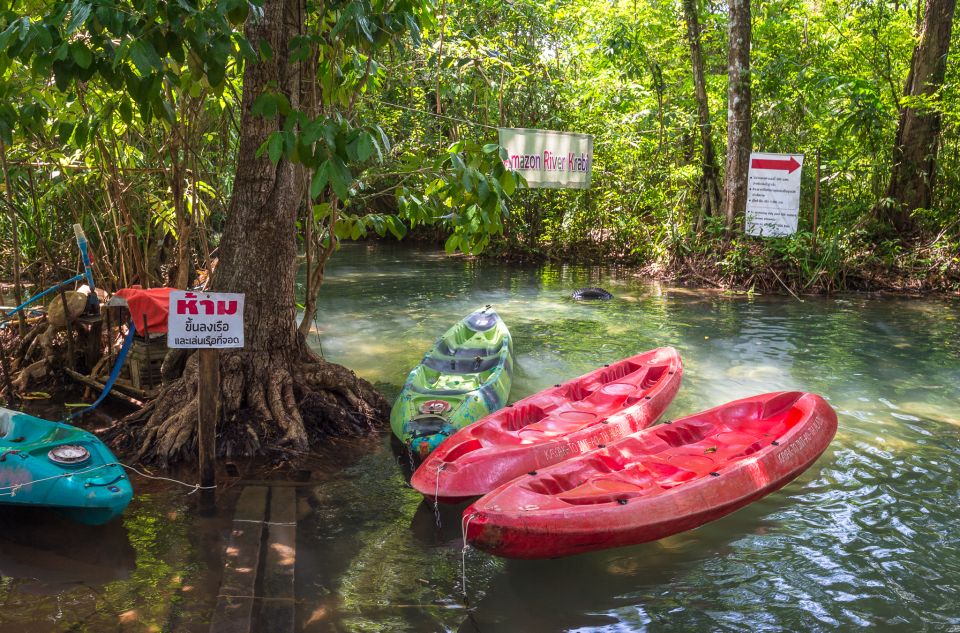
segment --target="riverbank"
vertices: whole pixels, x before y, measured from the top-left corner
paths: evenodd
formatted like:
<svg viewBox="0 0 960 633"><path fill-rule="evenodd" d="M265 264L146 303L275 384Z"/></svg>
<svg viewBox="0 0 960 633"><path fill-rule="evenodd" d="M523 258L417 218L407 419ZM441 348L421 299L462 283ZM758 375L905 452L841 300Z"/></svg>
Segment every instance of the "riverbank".
<svg viewBox="0 0 960 633"><path fill-rule="evenodd" d="M790 237L766 239L741 236L729 241L717 236L706 236L692 245L684 243L669 251L652 252L639 248L612 248L596 242L568 245L545 244L534 248L505 241L492 246L479 257L486 259L526 264L619 265L635 269L637 276L687 286L746 292L800 295L828 295L840 292L861 292L912 295L960 295L960 238L952 240L944 236L908 245L893 241L870 242L863 233L840 236L815 244L808 233Z"/></svg>

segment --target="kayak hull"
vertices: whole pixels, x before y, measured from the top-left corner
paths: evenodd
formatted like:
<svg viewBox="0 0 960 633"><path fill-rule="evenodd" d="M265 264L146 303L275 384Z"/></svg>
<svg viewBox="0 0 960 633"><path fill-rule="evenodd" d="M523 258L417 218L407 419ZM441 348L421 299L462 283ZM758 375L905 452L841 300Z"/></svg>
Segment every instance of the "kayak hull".
<svg viewBox="0 0 960 633"><path fill-rule="evenodd" d="M447 503L456 503L485 494L514 478L593 450L650 425L657 420L672 401L681 384L683 369L679 354L672 347L656 349L624 359L518 401L457 432L429 456L413 475L411 485L427 497Z"/></svg>
<svg viewBox="0 0 960 633"><path fill-rule="evenodd" d="M69 425L41 419L19 412L0 408L0 504L54 508L71 520L90 525L101 525L121 515L133 497L133 490L124 470L110 450L95 435ZM53 456L65 449L68 455L86 452L86 458L73 463L58 463Z"/></svg>
<svg viewBox="0 0 960 633"><path fill-rule="evenodd" d="M391 411L391 427L394 434L414 457L423 459L447 438L461 428L504 406L507 400L512 382L513 362L512 340L508 329L494 310L487 307L470 314L448 330L410 373Z"/></svg>
<svg viewBox="0 0 960 633"><path fill-rule="evenodd" d="M837 414L820 396L795 392L779 392L736 401L708 411L634 433L601 449L521 478L498 488L463 511L467 542L490 553L511 558L549 558L657 540L711 522L781 488L810 467L827 448L837 429Z"/></svg>

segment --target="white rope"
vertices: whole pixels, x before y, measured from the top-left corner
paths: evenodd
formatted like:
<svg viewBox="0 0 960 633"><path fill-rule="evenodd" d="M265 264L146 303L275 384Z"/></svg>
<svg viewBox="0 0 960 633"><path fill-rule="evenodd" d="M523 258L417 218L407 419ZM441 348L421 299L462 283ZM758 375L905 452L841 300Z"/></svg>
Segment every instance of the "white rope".
<svg viewBox="0 0 960 633"><path fill-rule="evenodd" d="M472 513L462 521L462 531L463 545L461 561L462 580L461 581L462 591L465 601L469 603L469 599L467 595L466 572L466 553L469 546L467 542L467 532L470 523L474 518L478 516L477 512Z"/></svg>
<svg viewBox="0 0 960 633"><path fill-rule="evenodd" d="M193 494L199 490L217 489L217 485L207 486L202 486L199 484L191 484L175 479L167 477L150 475L140 471L134 467L123 463L117 462L119 465L132 471L144 478L171 482L192 489L188 494Z"/></svg>
<svg viewBox="0 0 960 633"><path fill-rule="evenodd" d="M435 521L437 528L441 527L441 518L439 508L439 493L440 473L446 468L446 463L441 462L437 469L436 485L434 501L434 507Z"/></svg>
<svg viewBox="0 0 960 633"><path fill-rule="evenodd" d="M62 478L86 474L102 469L114 466L120 466L134 472L142 477L149 479L167 481L193 489L188 494L192 494L201 489L215 489L217 486L202 486L198 484L192 484L166 477L150 475L140 471L132 466L118 462L112 462L83 469L72 472L68 472L48 477L13 484L5 486L0 486L0 496L15 497L18 491L25 486L32 486L32 485Z"/></svg>

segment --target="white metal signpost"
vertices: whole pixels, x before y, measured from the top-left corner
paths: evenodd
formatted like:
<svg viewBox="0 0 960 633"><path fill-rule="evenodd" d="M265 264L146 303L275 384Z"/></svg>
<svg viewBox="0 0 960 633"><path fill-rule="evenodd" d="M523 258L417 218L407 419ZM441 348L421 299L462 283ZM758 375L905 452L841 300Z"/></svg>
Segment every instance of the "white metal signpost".
<svg viewBox="0 0 960 633"><path fill-rule="evenodd" d="M204 503L208 510L214 503L213 491L216 485L215 467L216 429L220 417L219 404L220 387L219 370L219 349L244 348L244 295L233 293L209 293L189 291L172 291L169 296L168 317L168 347L198 349L198 442L200 486L204 488Z"/></svg>
<svg viewBox="0 0 960 633"><path fill-rule="evenodd" d="M499 128L499 144L506 149L508 155L503 165L519 172L526 180L530 188L575 188L586 189L590 187L593 158L593 135L522 128Z"/></svg>
<svg viewBox="0 0 960 633"><path fill-rule="evenodd" d="M790 235L796 232L799 212L801 174L804 157L802 154L774 154L753 152L751 156L748 183L748 192L745 217L745 231L748 235L768 237Z"/></svg>

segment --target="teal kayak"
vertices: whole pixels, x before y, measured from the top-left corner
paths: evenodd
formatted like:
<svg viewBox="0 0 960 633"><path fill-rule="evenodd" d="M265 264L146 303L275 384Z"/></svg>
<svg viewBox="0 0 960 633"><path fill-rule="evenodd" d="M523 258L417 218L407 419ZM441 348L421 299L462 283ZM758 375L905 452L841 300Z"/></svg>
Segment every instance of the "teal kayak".
<svg viewBox="0 0 960 633"><path fill-rule="evenodd" d="M513 363L512 340L506 325L495 311L487 306L472 313L457 323L444 334L410 373L391 411L391 427L395 435L415 455L422 459L454 432L504 406L508 398L512 380Z"/></svg>
<svg viewBox="0 0 960 633"><path fill-rule="evenodd" d="M0 408L0 504L54 508L69 518L84 524L99 525L108 522L121 514L132 499L133 490L124 470L110 450L93 434L66 424L41 419L21 412Z"/></svg>

